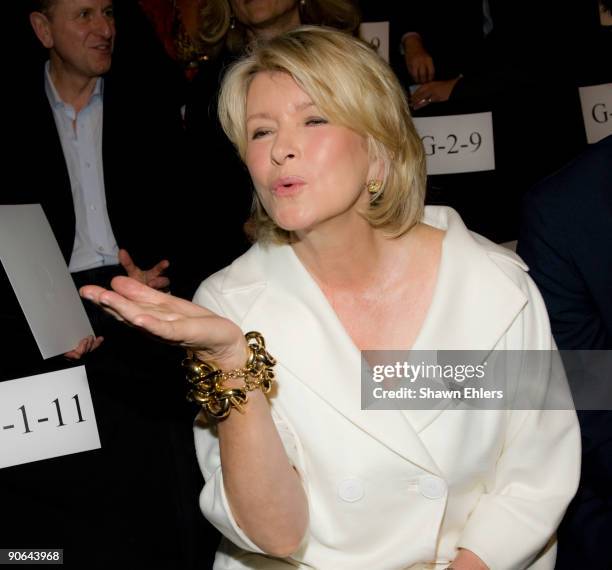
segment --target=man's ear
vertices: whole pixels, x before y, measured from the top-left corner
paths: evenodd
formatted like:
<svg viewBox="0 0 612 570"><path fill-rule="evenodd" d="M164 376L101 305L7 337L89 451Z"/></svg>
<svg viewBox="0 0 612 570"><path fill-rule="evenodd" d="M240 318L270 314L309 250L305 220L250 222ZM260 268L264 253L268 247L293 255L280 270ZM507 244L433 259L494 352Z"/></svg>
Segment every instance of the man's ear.
<svg viewBox="0 0 612 570"><path fill-rule="evenodd" d="M48 17L44 14L40 12L32 12L30 15L30 23L37 37L44 47L50 49L54 46L53 37L50 28L50 23Z"/></svg>

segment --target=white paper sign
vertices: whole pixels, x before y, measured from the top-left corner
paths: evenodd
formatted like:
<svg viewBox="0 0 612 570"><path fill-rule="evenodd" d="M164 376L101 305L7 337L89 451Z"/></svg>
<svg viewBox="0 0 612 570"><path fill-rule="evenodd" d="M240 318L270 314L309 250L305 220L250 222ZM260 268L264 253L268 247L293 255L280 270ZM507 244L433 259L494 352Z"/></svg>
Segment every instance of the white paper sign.
<svg viewBox="0 0 612 570"><path fill-rule="evenodd" d="M359 36L365 41L374 47L379 55L387 62L389 61L389 24L388 20L383 22L365 22L360 25Z"/></svg>
<svg viewBox="0 0 612 570"><path fill-rule="evenodd" d="M75 368L8 381L0 382L0 468L101 448L101 446L90 392L84 365Z"/></svg>
<svg viewBox="0 0 612 570"><path fill-rule="evenodd" d="M0 258L42 355L44 359L73 350L83 338L94 334L82 303L50 226L40 204L0 206Z"/></svg>
<svg viewBox="0 0 612 570"><path fill-rule="evenodd" d="M471 114L413 118L414 123L424 145L427 161L427 171L428 175L472 172L494 170L495 166L492 116L490 112Z"/></svg>
<svg viewBox="0 0 612 570"><path fill-rule="evenodd" d="M604 138L612 133L612 83L603 84L579 88L583 117L588 143L593 144Z"/></svg>

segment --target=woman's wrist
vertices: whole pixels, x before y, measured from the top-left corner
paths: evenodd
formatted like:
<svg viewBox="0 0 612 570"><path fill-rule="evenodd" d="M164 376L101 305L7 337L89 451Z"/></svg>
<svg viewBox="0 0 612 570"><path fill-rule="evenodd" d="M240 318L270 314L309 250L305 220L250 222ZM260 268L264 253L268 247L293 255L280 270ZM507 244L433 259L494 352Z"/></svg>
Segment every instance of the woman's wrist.
<svg viewBox="0 0 612 570"><path fill-rule="evenodd" d="M249 355L249 351L246 339L241 335L233 344L222 351L213 355L208 351L193 351L192 354L200 361L213 363L215 367L224 372L244 367Z"/></svg>
<svg viewBox="0 0 612 570"><path fill-rule="evenodd" d="M228 417L232 409L244 412L243 406L249 401L247 393L257 390L267 395L271 392L275 377L273 368L277 361L266 351L264 338L259 332L251 331L244 336L245 351L247 355L241 366L233 366L234 362L238 362L235 355L242 348L230 351L231 357L213 361L212 358L202 359L198 353L192 351L183 362L183 366L187 371L187 378L192 386L186 398L199 404L207 416L214 421L220 421Z"/></svg>

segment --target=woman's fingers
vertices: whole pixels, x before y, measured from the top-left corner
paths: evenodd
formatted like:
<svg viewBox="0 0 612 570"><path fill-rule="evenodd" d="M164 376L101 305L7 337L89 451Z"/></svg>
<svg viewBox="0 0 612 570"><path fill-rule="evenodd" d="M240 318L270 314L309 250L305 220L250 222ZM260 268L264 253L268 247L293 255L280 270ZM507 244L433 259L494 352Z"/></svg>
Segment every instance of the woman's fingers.
<svg viewBox="0 0 612 570"><path fill-rule="evenodd" d="M81 289L81 295L99 305L119 320L123 320L165 340L193 347L213 347L223 345L227 339L233 340L237 329L236 325L193 303L152 289L131 278L123 277L115 277L112 282L113 291L95 286L86 286Z"/></svg>
<svg viewBox="0 0 612 570"><path fill-rule="evenodd" d="M209 354L213 358L219 356L221 360L229 362L239 361L241 364L245 357L244 338L239 327L231 321L221 317L202 307L190 302L150 288L135 280L127 277L115 277L111 284L114 290L108 290L95 286L86 286L81 289L81 295L104 308L108 312L117 318L138 327L159 338L191 349Z"/></svg>
<svg viewBox="0 0 612 570"><path fill-rule="evenodd" d="M190 316L199 316L213 314L204 308L191 302L151 288L133 279L119 275L112 280L111 285L114 291L126 298L137 303L156 306L162 311Z"/></svg>
<svg viewBox="0 0 612 570"><path fill-rule="evenodd" d="M213 314L206 309L190 302L153 289L131 278L120 276L113 279L111 283L113 291L96 286L89 285L81 288L80 292L83 297L101 306L108 312L120 320L126 320L130 322L139 314L151 312L160 318L176 318L176 315L193 316L199 316ZM163 317L166 312L169 317Z"/></svg>
<svg viewBox="0 0 612 570"><path fill-rule="evenodd" d="M121 315L116 312L109 307L101 303L101 296L109 291L101 287L92 285L88 285L80 288L79 293L82 297L100 306L107 312L115 318L120 321L124 320Z"/></svg>
<svg viewBox="0 0 612 570"><path fill-rule="evenodd" d="M125 321L124 315L122 315L120 311L116 310L113 295L118 298L120 298L120 296L110 291L98 286L83 286L79 292L82 297L98 305L115 318L120 321Z"/></svg>
<svg viewBox="0 0 612 570"><path fill-rule="evenodd" d="M112 279L111 284L113 291L126 298L136 302L151 303L161 302L165 298L165 294L150 287L133 278L122 276L117 276Z"/></svg>
<svg viewBox="0 0 612 570"><path fill-rule="evenodd" d="M107 290L105 288L94 285L87 285L80 288L79 291L81 297L85 298L99 305L98 300L101 293Z"/></svg>

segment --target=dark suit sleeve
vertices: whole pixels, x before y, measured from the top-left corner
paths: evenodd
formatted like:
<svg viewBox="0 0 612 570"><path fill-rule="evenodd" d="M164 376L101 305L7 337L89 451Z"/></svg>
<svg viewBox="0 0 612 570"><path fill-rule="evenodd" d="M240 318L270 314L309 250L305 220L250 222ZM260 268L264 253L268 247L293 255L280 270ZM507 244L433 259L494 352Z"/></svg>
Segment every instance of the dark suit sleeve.
<svg viewBox="0 0 612 570"><path fill-rule="evenodd" d="M572 242L572 227L578 225L570 210L566 216L552 200L548 200L540 193L533 193L524 200L523 219L517 251L529 266L531 276L537 284L545 300L551 321L552 330L558 346L565 349L580 348L602 348L611 342L579 265L580 261L574 258Z"/></svg>
<svg viewBox="0 0 612 570"><path fill-rule="evenodd" d="M612 258L610 254L612 243L612 175L610 171L612 156L612 137L608 137L564 169L546 180L526 195L523 205L522 222L517 251L530 267L530 274L541 290L550 316L552 329L557 345L562 349L612 349Z"/></svg>
<svg viewBox="0 0 612 570"><path fill-rule="evenodd" d="M560 349L612 349L612 176L610 168L612 161L612 136L589 149L571 164L539 185L525 197L523 212L523 221L519 238L518 252L529 265L531 275L539 287L549 312L553 334ZM612 477L612 412L608 410L590 410L578 411L582 434L583 456L580 487L559 529L558 570L581 568L612 568L612 555L602 541L612 534L612 500L610 492ZM574 389L585 389L583 382L589 376L584 374L598 357L592 353L582 352L571 358L578 359L578 368L566 370ZM595 379L609 394L609 375Z"/></svg>

